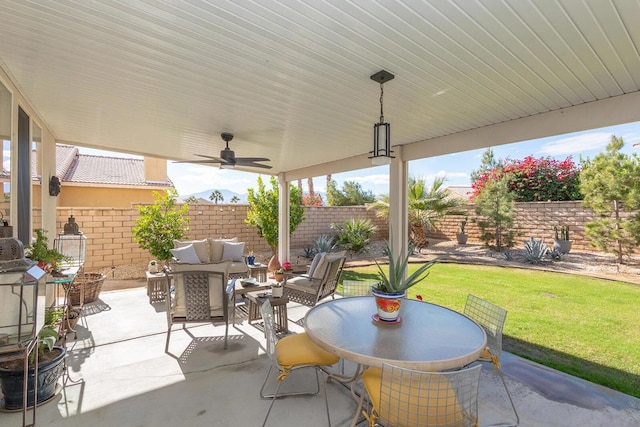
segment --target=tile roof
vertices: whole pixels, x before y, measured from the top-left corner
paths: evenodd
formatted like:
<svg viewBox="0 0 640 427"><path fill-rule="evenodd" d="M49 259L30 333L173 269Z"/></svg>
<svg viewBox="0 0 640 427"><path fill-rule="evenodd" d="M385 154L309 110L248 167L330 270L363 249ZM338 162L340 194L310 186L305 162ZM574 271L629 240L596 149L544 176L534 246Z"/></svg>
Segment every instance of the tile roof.
<svg viewBox="0 0 640 427"><path fill-rule="evenodd" d="M139 159L80 154L77 148L72 146L57 144L56 149L56 172L63 183L68 182L94 184L102 184L144 186L161 186L172 187L174 183L168 178L165 182L145 181L144 166L144 159Z"/></svg>

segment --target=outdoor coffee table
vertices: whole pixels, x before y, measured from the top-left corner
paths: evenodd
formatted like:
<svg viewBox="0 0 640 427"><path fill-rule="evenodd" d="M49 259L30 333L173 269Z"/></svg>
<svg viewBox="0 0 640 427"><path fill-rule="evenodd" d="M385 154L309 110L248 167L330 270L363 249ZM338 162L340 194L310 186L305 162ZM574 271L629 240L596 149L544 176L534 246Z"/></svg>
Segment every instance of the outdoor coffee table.
<svg viewBox="0 0 640 427"><path fill-rule="evenodd" d="M249 324L263 318L260 313L260 309L263 303L268 299L270 302L273 309L276 332L285 333L289 332L288 328L287 305L289 298L284 296L282 297L273 297L270 292L261 291L263 292L250 292L246 294L247 298L249 301Z"/></svg>

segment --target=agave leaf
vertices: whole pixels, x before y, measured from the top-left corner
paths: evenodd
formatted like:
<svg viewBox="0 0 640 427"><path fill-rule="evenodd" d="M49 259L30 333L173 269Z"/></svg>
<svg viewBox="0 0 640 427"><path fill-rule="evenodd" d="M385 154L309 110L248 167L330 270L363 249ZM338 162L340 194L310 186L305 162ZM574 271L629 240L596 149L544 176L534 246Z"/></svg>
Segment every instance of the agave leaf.
<svg viewBox="0 0 640 427"><path fill-rule="evenodd" d="M415 272L405 279L404 276L408 268L410 255L406 254L404 257L400 255L396 257L393 250L393 246L389 241L385 241L387 254L389 255L389 275L387 275L382 267L374 257L374 261L378 269L380 276L380 282L378 289L385 292L403 292L425 278L429 275L428 269L436 263L437 259L428 262L420 266Z"/></svg>

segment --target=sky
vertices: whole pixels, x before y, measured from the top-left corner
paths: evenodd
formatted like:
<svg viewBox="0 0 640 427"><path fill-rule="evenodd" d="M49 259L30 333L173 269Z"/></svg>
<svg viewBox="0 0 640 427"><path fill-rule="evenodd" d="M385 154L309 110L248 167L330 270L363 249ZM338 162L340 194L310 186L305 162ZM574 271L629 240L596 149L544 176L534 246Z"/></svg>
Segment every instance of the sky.
<svg viewBox="0 0 640 427"><path fill-rule="evenodd" d="M582 158L592 158L604 151L613 134L624 139L623 152L629 154L633 152L640 154L640 147L632 147L640 142L640 122L627 124L515 143L492 147L495 159L522 159L529 155L536 157L550 157L562 161L570 155L577 164ZM224 189L243 194L256 185L256 174L208 166L168 162L167 171L181 197L207 190ZM436 177L445 177L445 186L471 186L470 173L479 167L482 155L486 149L480 149L409 162L409 172L411 176L424 178L429 184ZM370 191L375 195L388 194L389 178L389 166L379 166L366 169L331 175L341 189L344 181L357 181L364 190ZM319 192L326 192L326 176L314 177L314 191ZM79 147L80 152L84 154L113 155L128 157L132 156ZM303 190L307 191L306 180L303 184Z"/></svg>

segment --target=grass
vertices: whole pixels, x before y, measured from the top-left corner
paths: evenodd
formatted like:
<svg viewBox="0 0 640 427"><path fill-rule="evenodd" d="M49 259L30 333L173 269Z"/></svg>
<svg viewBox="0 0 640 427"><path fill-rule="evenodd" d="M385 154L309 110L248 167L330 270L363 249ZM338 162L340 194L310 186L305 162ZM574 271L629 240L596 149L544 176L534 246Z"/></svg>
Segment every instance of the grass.
<svg viewBox="0 0 640 427"><path fill-rule="evenodd" d="M504 349L520 356L567 373L640 398L640 286L626 283L574 275L512 268L442 263L431 268L429 277L409 290L408 297L413 299L418 293L427 301L462 312L468 294L474 294L506 309L508 313L504 331ZM345 270L342 278L349 280L369 280L378 278L376 266ZM411 264L410 271L417 267Z"/></svg>

